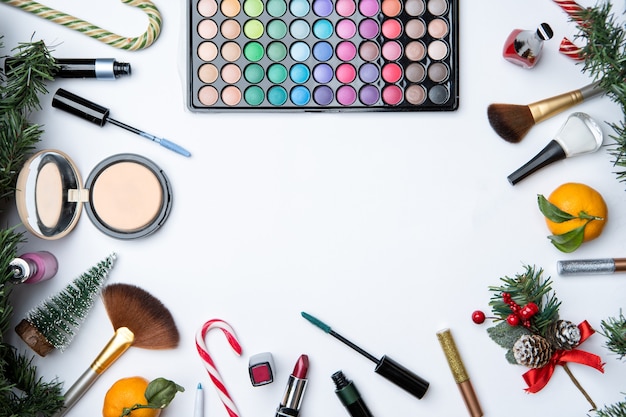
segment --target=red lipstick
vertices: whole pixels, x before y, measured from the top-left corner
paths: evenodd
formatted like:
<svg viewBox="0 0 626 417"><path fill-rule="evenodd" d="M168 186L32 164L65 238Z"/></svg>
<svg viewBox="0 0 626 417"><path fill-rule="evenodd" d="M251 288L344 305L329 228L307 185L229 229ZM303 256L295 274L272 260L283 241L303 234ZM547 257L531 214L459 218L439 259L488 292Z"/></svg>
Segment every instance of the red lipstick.
<svg viewBox="0 0 626 417"><path fill-rule="evenodd" d="M275 417L297 417L301 405L307 382L306 376L309 368L309 360L307 355L303 354L298 359L295 365L292 373L289 377L285 392L276 413Z"/></svg>

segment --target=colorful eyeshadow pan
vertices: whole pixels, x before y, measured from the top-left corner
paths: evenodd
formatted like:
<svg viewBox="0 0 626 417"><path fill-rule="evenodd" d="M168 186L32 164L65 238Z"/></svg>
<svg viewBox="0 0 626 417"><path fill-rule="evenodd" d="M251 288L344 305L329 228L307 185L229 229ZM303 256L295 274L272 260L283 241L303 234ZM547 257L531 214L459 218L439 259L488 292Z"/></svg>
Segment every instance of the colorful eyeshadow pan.
<svg viewBox="0 0 626 417"><path fill-rule="evenodd" d="M280 110L327 111L452 111L458 108L459 75L458 26L458 0L189 0L188 15L189 79L188 104L191 111L275 111Z"/></svg>

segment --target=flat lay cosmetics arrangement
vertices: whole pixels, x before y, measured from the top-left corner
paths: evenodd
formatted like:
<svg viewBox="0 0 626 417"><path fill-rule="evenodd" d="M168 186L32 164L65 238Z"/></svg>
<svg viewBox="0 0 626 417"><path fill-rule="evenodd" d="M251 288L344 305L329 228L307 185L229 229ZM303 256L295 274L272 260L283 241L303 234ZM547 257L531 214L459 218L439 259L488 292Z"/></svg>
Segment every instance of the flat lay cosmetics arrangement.
<svg viewBox="0 0 626 417"><path fill-rule="evenodd" d="M519 225L523 216L543 221L536 199L559 181L589 181L607 196L611 195L596 164L611 139L606 124L610 114L598 110L609 94L596 79L580 79L577 65L565 66L555 52L568 21L543 12L557 0L507 5L494 1L480 6L459 0L186 0L178 5L164 0L120 0L149 21L146 34L117 34L60 12L54 22L34 22L33 29L50 31L61 46L52 52L57 67L33 119L49 131L16 168L14 216L28 241L7 263L19 311L8 340L33 351L44 378L62 378L63 406L52 417L101 416L108 381L133 375L171 379L185 388L158 417L258 416L293 417L384 417L385 413L437 417L478 417L500 413L512 416L571 413L573 399L547 392L561 388L556 377L543 397L528 395L522 383L482 357L492 328L477 330L469 316L477 301L468 299L488 284L475 251L487 256L495 272L534 255L546 257L554 250L541 225L540 236ZM27 341L44 332L32 324L24 337L18 327L41 300L45 305L89 254L112 244L120 255L112 281L97 294L97 310L85 322L86 335L64 350L52 345L44 356ZM586 245L582 255L567 254L545 266L556 287L611 280L605 298L620 296L612 287L626 268L618 236ZM514 324L483 314L482 320L531 334L530 322ZM581 310L593 305L599 323L598 295L579 294ZM24 23L35 14L49 21L49 10L27 8ZM160 36L167 36L167 49L144 51ZM0 71L12 72L19 62L6 57ZM513 357L513 342L495 340ZM612 209L611 222L619 223L622 211ZM79 39L62 37L66 30L79 32ZM23 9L27 0L4 0ZM563 372L562 363L553 362L556 375ZM533 303L516 300L521 310ZM605 388L589 382L590 391ZM611 209L619 198L608 198Z"/></svg>
<svg viewBox="0 0 626 417"><path fill-rule="evenodd" d="M188 48L189 108L194 111L229 110L285 110L322 111L326 110L429 111L457 110L458 102L458 0L342 0L338 1L324 0L244 0L189 0L189 44Z"/></svg>

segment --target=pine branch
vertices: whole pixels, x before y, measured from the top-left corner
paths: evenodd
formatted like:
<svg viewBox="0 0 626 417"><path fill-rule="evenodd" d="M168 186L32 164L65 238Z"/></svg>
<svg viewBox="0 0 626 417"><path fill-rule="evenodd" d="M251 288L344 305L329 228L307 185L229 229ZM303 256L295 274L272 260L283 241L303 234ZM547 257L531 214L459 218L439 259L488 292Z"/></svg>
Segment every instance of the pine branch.
<svg viewBox="0 0 626 417"><path fill-rule="evenodd" d="M622 417L626 416L626 401L623 402L620 402L615 404L606 406L602 409L596 411L596 417Z"/></svg>
<svg viewBox="0 0 626 417"><path fill-rule="evenodd" d="M618 355L620 360L626 356L626 319L620 310L620 317L612 317L605 320L601 321L601 329L600 333L607 339L605 346L612 352Z"/></svg>
<svg viewBox="0 0 626 417"><path fill-rule="evenodd" d="M626 30L617 20L611 10L612 8L611 2L607 1L600 5L582 10L580 14L582 21L578 26L580 33L575 36L585 42L581 52L584 58L582 71L590 73L594 79L600 80L600 84L610 98L621 107L624 117L620 123L609 123L615 134L609 136L616 142L609 148L616 167L626 167L626 87L625 83L626 77ZM622 182L626 181L626 169L616 172L618 180Z"/></svg>
<svg viewBox="0 0 626 417"><path fill-rule="evenodd" d="M513 312L510 305L504 299L503 294L507 293L516 304L523 306L531 302L536 304L539 310L534 316L531 321L531 329L534 333L543 334L545 329L553 322L558 319L558 311L560 303L552 291L550 277L544 280L543 275L543 269L536 270L534 266L525 266L525 272L521 274L517 274L512 278L507 276L500 278L504 285L489 287L489 290L495 293L492 297L489 304L492 308L493 313L500 319L505 320Z"/></svg>
<svg viewBox="0 0 626 417"><path fill-rule="evenodd" d="M44 81L52 79L54 61L42 41L28 44L22 44L16 49L17 57L25 60L25 67L7 74L0 73L0 198L6 198L13 195L18 172L32 149L39 140L42 132L39 126L29 123L27 117L32 110L40 108L38 95L47 93ZM12 229L0 229L0 290L0 416L17 417L51 416L62 407L61 385L56 381L46 382L36 376L36 368L26 356L16 352L15 348L3 342L4 336L8 329L13 310L9 300L11 287L8 263L15 257L18 244L22 242L23 236Z"/></svg>
<svg viewBox="0 0 626 417"><path fill-rule="evenodd" d="M47 93L45 82L52 79L57 65L42 41L30 43L24 43L15 48L15 58L20 64L13 67L7 74L3 74L0 80L0 198L7 198L13 194L17 175L28 154L39 141L42 133L40 126L29 123L28 118L30 112L40 108L39 95Z"/></svg>

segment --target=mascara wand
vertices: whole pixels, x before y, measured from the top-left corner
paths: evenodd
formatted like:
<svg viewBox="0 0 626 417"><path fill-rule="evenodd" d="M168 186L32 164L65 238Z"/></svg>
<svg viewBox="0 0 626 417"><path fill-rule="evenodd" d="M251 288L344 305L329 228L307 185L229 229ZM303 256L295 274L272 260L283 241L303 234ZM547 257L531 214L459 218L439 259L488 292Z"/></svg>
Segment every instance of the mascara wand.
<svg viewBox="0 0 626 417"><path fill-rule="evenodd" d="M336 332L329 326L313 316L305 312L301 312L302 317L322 330L326 333L334 337L376 364L375 373L379 374L416 397L420 399L424 396L429 387L429 383L425 380L385 355L379 359L366 351Z"/></svg>
<svg viewBox="0 0 626 417"><path fill-rule="evenodd" d="M162 146L179 154L188 157L192 154L182 147L166 139L157 137L153 135L109 117L110 110L106 108L61 88L59 88L55 94L52 101L52 106L60 109L98 125L101 127L108 122L140 136L148 139Z"/></svg>

